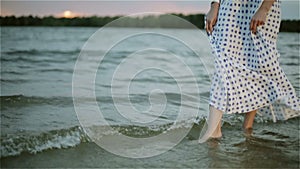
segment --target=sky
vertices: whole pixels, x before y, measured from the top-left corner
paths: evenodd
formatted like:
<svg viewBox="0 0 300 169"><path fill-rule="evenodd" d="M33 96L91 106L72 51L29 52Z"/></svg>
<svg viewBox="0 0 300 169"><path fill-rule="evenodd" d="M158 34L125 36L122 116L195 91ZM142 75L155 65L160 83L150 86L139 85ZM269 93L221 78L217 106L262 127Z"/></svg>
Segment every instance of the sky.
<svg viewBox="0 0 300 169"><path fill-rule="evenodd" d="M159 0L149 1L138 0L132 1L127 1L123 0L119 1L113 0L115 1L88 0L84 1L84 0L79 1L79 0L74 1L68 0L54 0L56 1L42 0L29 1L23 0L19 1L13 0L1 0L1 16L14 15L18 16L22 15L45 16L51 15L61 17L59 16L64 16L64 11L70 11L68 14L72 16L92 16L90 15L104 16L127 15L136 13L147 12L177 13L191 14L198 13L207 13L209 9L210 0L200 0L186 1L182 0L172 1L157 1ZM282 19L300 19L300 15L299 12L300 8L299 4L299 0L281 0L282 8Z"/></svg>

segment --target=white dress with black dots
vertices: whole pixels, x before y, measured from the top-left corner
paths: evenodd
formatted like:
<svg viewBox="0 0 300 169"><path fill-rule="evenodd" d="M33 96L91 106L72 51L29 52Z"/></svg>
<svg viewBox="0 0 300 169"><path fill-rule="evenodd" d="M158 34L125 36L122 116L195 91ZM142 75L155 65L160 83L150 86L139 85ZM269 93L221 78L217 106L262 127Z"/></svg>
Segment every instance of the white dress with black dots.
<svg viewBox="0 0 300 169"><path fill-rule="evenodd" d="M278 120L285 120L300 115L300 101L296 94L295 90L287 78L278 61L279 53L276 48L276 44L281 18L280 1L276 0L273 4L267 15L267 19L265 25L257 27L257 33L253 34L250 30L250 20L260 6L263 0L221 0L217 22L212 33L209 37L215 59L215 71L213 76L210 94L210 105L211 105L227 114L236 113L244 113L258 109L258 114L271 118L275 122Z"/></svg>

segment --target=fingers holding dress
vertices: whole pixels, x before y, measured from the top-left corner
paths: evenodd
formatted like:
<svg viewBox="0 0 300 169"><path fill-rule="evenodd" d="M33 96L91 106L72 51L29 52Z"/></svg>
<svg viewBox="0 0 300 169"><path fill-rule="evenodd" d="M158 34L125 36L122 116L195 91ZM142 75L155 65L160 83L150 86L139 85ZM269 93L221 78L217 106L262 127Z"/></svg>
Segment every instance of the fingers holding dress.
<svg viewBox="0 0 300 169"><path fill-rule="evenodd" d="M257 27L265 24L266 16L259 14L258 15L254 15L254 16L251 20L250 25L250 29L252 33L256 34L257 30Z"/></svg>
<svg viewBox="0 0 300 169"><path fill-rule="evenodd" d="M275 0L264 0L263 2L252 18L250 24L250 31L255 34L256 34L257 30L257 27L265 24L267 18L267 14L272 6Z"/></svg>

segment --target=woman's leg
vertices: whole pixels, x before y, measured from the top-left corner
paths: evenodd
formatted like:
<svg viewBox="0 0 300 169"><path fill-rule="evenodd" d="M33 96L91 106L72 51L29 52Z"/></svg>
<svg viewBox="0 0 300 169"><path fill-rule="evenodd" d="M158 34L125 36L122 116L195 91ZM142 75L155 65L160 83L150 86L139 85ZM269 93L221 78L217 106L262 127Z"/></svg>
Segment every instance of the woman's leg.
<svg viewBox="0 0 300 169"><path fill-rule="evenodd" d="M208 139L212 137L213 138L218 138L222 137L221 128L221 121L223 112L222 111L217 109L212 106L210 106L209 109L210 110L207 122L207 129L204 127L201 132L199 140L199 143L203 143L204 142ZM203 136L202 133L205 133Z"/></svg>
<svg viewBox="0 0 300 169"><path fill-rule="evenodd" d="M214 133L210 136L214 138L218 138L222 137L221 126L221 119L220 119L218 124L217 127L214 132Z"/></svg>
<svg viewBox="0 0 300 169"><path fill-rule="evenodd" d="M254 120L257 110L253 110L253 111L246 113L244 120L243 127L244 130L247 130L252 129L253 124Z"/></svg>

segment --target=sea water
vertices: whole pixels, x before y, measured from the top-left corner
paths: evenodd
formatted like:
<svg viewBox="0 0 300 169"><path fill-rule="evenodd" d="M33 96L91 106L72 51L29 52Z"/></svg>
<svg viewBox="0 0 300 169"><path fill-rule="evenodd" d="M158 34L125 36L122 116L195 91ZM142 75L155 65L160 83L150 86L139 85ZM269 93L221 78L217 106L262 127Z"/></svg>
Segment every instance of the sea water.
<svg viewBox="0 0 300 169"><path fill-rule="evenodd" d="M198 144L197 140L208 111L208 103L210 79L213 68L213 59L203 30L177 29L161 29L161 32L175 32L191 38L197 32L202 31L204 39L199 39L200 45L197 51L200 56L181 47L179 43L166 41L160 37L150 36L142 36L132 39L128 39L125 44L110 50L103 60L99 63L95 80L95 95L99 108L108 124L121 133L131 137L150 137L167 131L175 121L181 106L198 113L194 119L176 124L174 128L179 131L183 127L193 123L192 129L180 143L170 150L160 155L148 158L134 159L119 156L111 153L93 143L91 139L80 124L74 108L72 93L72 80L75 64L85 43L99 28L73 27L1 27L1 167L8 167L127 167L131 168L138 167L204 168L213 167L231 168L266 167L299 167L299 118L274 123L270 120L255 118L253 137L246 137L241 130L244 115L230 115L224 117L222 126L223 136L222 140L214 140L204 144ZM176 80L169 74L163 71L155 69L148 69L136 75L127 89L128 82L120 77L115 78L119 83L119 91L129 90L129 95L118 95L118 104L128 106L127 98L144 119L156 119L148 125L140 126L122 116L117 108L111 93L113 75L123 60L130 56L138 47L149 48L154 44L164 49L170 49L193 71L193 76L178 77L185 86L197 82L199 93L191 93L187 96L182 95ZM280 53L279 62L299 96L300 89L299 64L300 59L299 50L299 33L280 33L277 46ZM140 57L139 62L131 62L131 66L127 67L128 71L143 64L154 65L161 64L167 70L181 70L176 59L167 59L167 53L158 50L152 57ZM148 112L144 113L151 105L149 97L154 89L159 89L164 92L154 93L154 102L158 105L162 94L166 99L162 113ZM147 32L152 30L145 28L107 28L105 38L108 42L121 33L130 33L137 29ZM87 67L83 70L88 74L98 61L99 53L90 55L84 62ZM108 137L117 134L112 132L103 134ZM86 110L88 110L90 98L87 98ZM98 50L104 52L109 49L102 49L100 45ZM105 127L100 121L97 127ZM193 106L199 100L198 106ZM159 99L155 101L156 95Z"/></svg>

